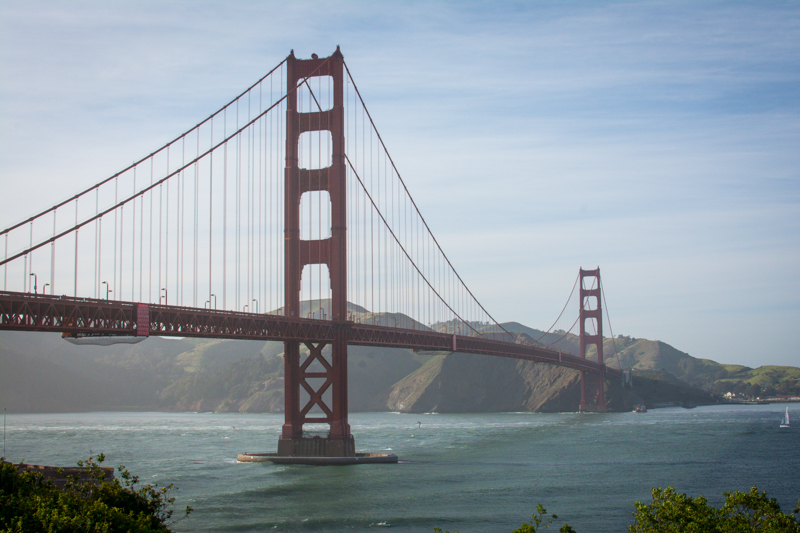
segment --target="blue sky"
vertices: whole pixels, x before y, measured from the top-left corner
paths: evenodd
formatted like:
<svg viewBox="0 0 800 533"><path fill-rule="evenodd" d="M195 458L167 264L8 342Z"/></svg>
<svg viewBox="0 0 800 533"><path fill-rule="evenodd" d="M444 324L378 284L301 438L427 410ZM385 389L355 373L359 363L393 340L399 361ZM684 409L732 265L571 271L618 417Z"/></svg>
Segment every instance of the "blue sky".
<svg viewBox="0 0 800 533"><path fill-rule="evenodd" d="M0 2L0 226L5 227L106 177L199 122L294 51L300 57L331 54L337 43L403 176L435 234L474 293L498 320L515 320L536 328L548 327L561 309L579 268L601 266L614 333L663 340L692 355L729 363L799 365L800 298L793 291L800 281L800 2L45 2Z"/></svg>

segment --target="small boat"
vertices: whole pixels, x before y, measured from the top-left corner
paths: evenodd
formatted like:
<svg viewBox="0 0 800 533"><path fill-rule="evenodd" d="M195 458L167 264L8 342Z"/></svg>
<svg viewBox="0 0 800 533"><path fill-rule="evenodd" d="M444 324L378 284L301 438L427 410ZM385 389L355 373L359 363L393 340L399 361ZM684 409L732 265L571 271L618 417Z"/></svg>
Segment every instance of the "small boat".
<svg viewBox="0 0 800 533"><path fill-rule="evenodd" d="M789 428L790 426L789 418L788 405L786 408L785 415L780 425L780 428Z"/></svg>
<svg viewBox="0 0 800 533"><path fill-rule="evenodd" d="M633 409L633 412L642 413L646 413L647 411L645 404L638 404L640 405L635 405Z"/></svg>

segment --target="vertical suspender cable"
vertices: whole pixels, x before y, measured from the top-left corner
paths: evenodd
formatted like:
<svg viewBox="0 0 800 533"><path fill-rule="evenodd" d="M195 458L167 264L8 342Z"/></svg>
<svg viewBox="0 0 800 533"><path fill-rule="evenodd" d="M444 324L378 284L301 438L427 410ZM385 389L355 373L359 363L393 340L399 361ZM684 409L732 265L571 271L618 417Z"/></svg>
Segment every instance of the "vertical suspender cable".
<svg viewBox="0 0 800 533"><path fill-rule="evenodd" d="M391 308L393 313L397 313L396 304L396 283L395 279L396 263L395 255L396 243L392 243L391 252L391 258L392 262L391 271ZM391 202L390 217L392 227L396 226L394 217L395 215L394 197L394 185L395 181L393 177L390 183L391 187L390 198Z"/></svg>
<svg viewBox="0 0 800 533"><path fill-rule="evenodd" d="M165 305L167 305L167 299L169 292L169 284L168 280L169 274L169 253L170 249L169 244L169 231L170 221L169 217L170 197L170 182L168 179L165 183L166 186L165 211L164 217L165 221L165 229L164 234L165 238L164 255L164 283L163 287L165 290ZM170 149L168 146L167 151L167 176L170 172Z"/></svg>
<svg viewBox="0 0 800 533"><path fill-rule="evenodd" d="M24 292L28 292L30 285L28 281L30 276L28 274L28 266L30 266L30 272L33 273L32 261L33 257L33 250L30 253L30 259L28 259L28 254L25 255L25 263L23 275L24 285L23 283ZM33 220L30 224L30 243L29 248L32 247Z"/></svg>
<svg viewBox="0 0 800 533"><path fill-rule="evenodd" d="M78 220L78 202L80 198L76 197L75 202L75 227L76 225L75 233L75 258L74 281L74 296L77 297L77 291L78 269L78 233L79 229L77 228ZM6 258L7 256L7 234L6 236Z"/></svg>
<svg viewBox="0 0 800 533"><path fill-rule="evenodd" d="M355 247L354 262L356 267L355 272L354 285L357 298L359 305L365 304L361 298L362 284L361 263L361 232L362 230L360 200L361 196L360 192L354 186L354 203ZM356 163L358 164L360 157L360 145L358 127L358 116L357 118L358 109L354 108L353 120L354 142L353 144Z"/></svg>
<svg viewBox="0 0 800 533"><path fill-rule="evenodd" d="M95 241L94 245L95 251L94 266L95 274L93 282L94 288L94 297L97 298L99 293L99 273L98 269L99 263L99 219L95 219ZM96 191L96 216L99 212L99 187Z"/></svg>
<svg viewBox="0 0 800 533"><path fill-rule="evenodd" d="M132 234L131 243L131 301L135 301L135 254L136 232L136 213L135 209L136 205L136 199L134 199L132 207L132 221L131 234ZM134 167L133 172L133 193L136 194L136 173L137 167ZM139 199L139 200L141 204L141 199Z"/></svg>
<svg viewBox="0 0 800 533"><path fill-rule="evenodd" d="M169 263L169 204L170 181L166 180L166 187L165 212L165 241L164 256L165 254L164 263L164 284L163 288L165 289L165 306L167 303L167 299L169 292L169 285L168 281L169 271L168 267ZM170 172L170 146L167 149L167 176Z"/></svg>
<svg viewBox="0 0 800 533"><path fill-rule="evenodd" d="M199 161L194 162L194 225L193 242L194 246L193 261L193 277L192 281L193 289L193 306L197 308L198 304L197 296L198 296L198 249L199 215ZM196 134L196 153L195 158L197 159L200 154L199 140L200 134L199 128Z"/></svg>
<svg viewBox="0 0 800 533"><path fill-rule="evenodd" d="M265 181L265 217L264 221L265 227L265 251L264 255L265 265L264 275L265 279L264 311L265 313L273 309L273 293L272 276L273 266L272 261L273 231L272 222L276 215L272 210L272 192L271 181L272 167L271 163L277 155L272 152L273 126L272 114L268 117L265 117ZM274 85L273 78L270 76L270 102L274 101L273 90L274 92ZM275 112L274 115L280 116L280 113Z"/></svg>
<svg viewBox="0 0 800 533"><path fill-rule="evenodd" d="M412 294L412 272L410 262L404 262L404 283L405 287L404 302L405 314L411 318L413 314L411 310L412 304L411 300ZM411 225L411 218L409 213L407 196L407 194L403 196L404 210L404 230L405 234L404 239L404 247L408 250L412 249L410 245Z"/></svg>
<svg viewBox="0 0 800 533"><path fill-rule="evenodd" d="M414 276L416 287L415 310L417 322L415 322L415 328L417 323L421 322L421 286L421 274L419 269L416 269ZM413 245L414 243L415 262L416 264L420 263L420 252L419 254L420 244L419 218L415 218L416 222L416 230Z"/></svg>
<svg viewBox="0 0 800 533"><path fill-rule="evenodd" d="M256 293L256 274L255 270L256 260L256 202L257 198L255 191L257 178L256 167L256 128L254 123L250 128L250 209L250 237L249 241L250 245L250 250L249 254L250 290L247 300L248 304L253 304L253 297ZM251 120L250 99L250 95L248 98L248 123ZM250 305L249 310L254 313L253 305Z"/></svg>
<svg viewBox="0 0 800 533"><path fill-rule="evenodd" d="M271 236L270 229L271 220L274 215L270 213L270 207L271 203L270 199L271 189L270 185L271 157L271 132L272 122L270 116L265 116L263 119L264 136L263 151L263 173L264 171L263 184L264 189L263 196L263 200L264 216L260 223L263 227L264 234L263 239L264 250L263 251L263 271L262 269L264 287L262 296L263 306L263 313L267 313L271 308L271 295L269 273L272 270L269 262ZM270 96L270 102L272 102L272 87L271 85Z"/></svg>
<svg viewBox="0 0 800 533"><path fill-rule="evenodd" d="M119 211L114 209L114 222L115 220L114 228L113 251L112 285L112 291L116 295L118 294L116 282L117 276L117 244L118 222L118 217ZM118 204L118 178L114 178L115 192L115 204Z"/></svg>
<svg viewBox="0 0 800 533"><path fill-rule="evenodd" d="M57 211L55 209L53 212L53 235L54 239L51 243L51 250L50 287L50 294L52 295L54 292L55 255L55 249L56 223L56 215Z"/></svg>
<svg viewBox="0 0 800 533"><path fill-rule="evenodd" d="M263 153L263 212L263 217L260 223L263 227L263 268L261 272L263 279L263 292L261 296L263 303L263 309L262 313L267 314L272 308L271 266L272 218L276 215L271 210L271 202L272 190L271 186L272 162L274 155L272 151L272 115L263 117L263 145L261 149ZM270 78L270 103L273 96L272 78Z"/></svg>
<svg viewBox="0 0 800 533"><path fill-rule="evenodd" d="M159 221L158 236L159 234L158 243L158 281L157 288L159 296L158 304L161 304L161 292L162 288L161 284L162 246L162 232L163 194L163 184L159 184Z"/></svg>
<svg viewBox="0 0 800 533"><path fill-rule="evenodd" d="M143 242L144 238L143 231L143 224L144 218L143 214L144 202L144 198L143 195L140 199L140 230L139 232L140 238L139 242L140 246L140 251L139 256L140 260L139 265L139 297L138 301L142 303L143 283Z"/></svg>
<svg viewBox="0 0 800 533"><path fill-rule="evenodd" d="M247 215L246 222L247 234L245 243L246 249L246 264L245 266L247 278L245 301L249 305L252 293L251 288L252 259L251 255L252 251L252 213L251 213L252 199L252 129L248 127L246 143L247 142L246 150L247 156L246 162L247 182L246 186L247 202ZM247 121L250 122L251 116L251 94L248 90L248 108Z"/></svg>
<svg viewBox="0 0 800 533"><path fill-rule="evenodd" d="M367 259L368 255L367 248L367 234L366 230L367 212L367 203L365 199L363 207L363 221L362 219L364 242L363 256L364 264L364 301L365 307L367 302L367 282L368 278ZM366 170L366 145L364 121L364 115L362 111L362 172Z"/></svg>
<svg viewBox="0 0 800 533"><path fill-rule="evenodd" d="M375 269L374 260L375 262L374 243L374 214L373 209L370 209L370 261L371 301L371 306L373 313L373 325L376 310L375 305L375 292L374 287ZM372 161L373 155L373 136L371 131L370 133L370 165L369 169L370 183L370 192L373 192L373 178L374 170Z"/></svg>
<svg viewBox="0 0 800 533"><path fill-rule="evenodd" d="M385 271L383 281L383 287L384 297L387 314L386 325L389 326L388 312L390 312L389 303L389 231L384 224L383 231L383 262ZM389 184L389 168L386 159L384 155L383 162L383 208L387 217L389 216L389 195L387 191Z"/></svg>
<svg viewBox="0 0 800 533"><path fill-rule="evenodd" d="M150 162L151 162L150 199L149 233L149 266L148 270L149 274L149 280L148 301L152 303L152 286L153 270L152 266L153 258L153 226L154 222L153 213L153 198L154 190L152 189L154 177L154 158L151 158Z"/></svg>
<svg viewBox="0 0 800 533"><path fill-rule="evenodd" d="M122 292L123 282L122 277L123 267L124 233L124 205L119 207L120 215L120 228L119 233L120 237L119 258L120 267L119 274L119 283L116 300L122 300Z"/></svg>
<svg viewBox="0 0 800 533"><path fill-rule="evenodd" d="M186 180L185 162L186 140L186 135L182 139L182 158L181 165L182 169L178 177L179 195L179 217L180 221L178 235L178 245L180 257L177 265L178 271L177 279L179 288L177 296L179 305L183 305L184 301L185 275L184 277L185 259L185 229L186 225L185 218Z"/></svg>
<svg viewBox="0 0 800 533"><path fill-rule="evenodd" d="M226 310L227 273L227 191L228 153L228 142L225 142L223 156L223 252L222 256L223 274L222 278L223 288L222 294L223 304L222 308ZM223 120L223 138L227 138L227 106L224 111Z"/></svg>
<svg viewBox="0 0 800 533"><path fill-rule="evenodd" d="M97 289L98 299L101 295L100 294L102 282L101 283L102 273L102 216L99 220L98 231L98 264L97 268L98 276L98 285Z"/></svg>
<svg viewBox="0 0 800 533"><path fill-rule="evenodd" d="M248 304L252 304L253 297L255 293L256 289L255 267L256 263L256 231L255 227L256 221L256 203L257 198L255 191L257 178L256 169L256 131L255 124L250 127L250 240L250 259L249 263L250 281L250 291L247 298ZM250 120L251 112L249 108L248 113L248 123ZM254 310L252 305L249 308L252 313Z"/></svg>
<svg viewBox="0 0 800 533"><path fill-rule="evenodd" d="M236 160L235 164L236 172L236 178L235 182L236 188L236 256L236 266L235 287L236 295L235 299L236 305L236 310L239 311L240 295L240 249L241 217L240 212L241 188L240 184L241 178L241 132L236 137ZM237 99L236 114L236 130L239 131L239 103Z"/></svg>
<svg viewBox="0 0 800 533"><path fill-rule="evenodd" d="M33 251L29 252L30 258L28 264L30 268L30 273L33 274L33 268L32 264L33 256ZM31 221L30 226L30 243L29 248L32 248L33 221ZM27 281L29 277L27 269L24 273L24 279ZM34 284L34 290L36 290L36 286ZM30 288L30 284L28 284L28 289Z"/></svg>
<svg viewBox="0 0 800 533"><path fill-rule="evenodd" d="M258 279L258 290L257 295L259 300L265 305L267 303L263 300L262 289L262 266L261 262L262 258L262 178L261 172L262 170L262 157L263 153L262 144L262 135L261 122L259 119L258 132L258 214L257 218L258 236L258 267L257 271ZM258 113L261 113L263 107L262 98L262 87L259 83L259 100ZM255 124L254 129L255 132Z"/></svg>
<svg viewBox="0 0 800 533"><path fill-rule="evenodd" d="M209 156L209 292L209 302L211 306L212 282L213 245L213 163L213 151ZM210 125L210 145L214 147L213 130L213 116Z"/></svg>

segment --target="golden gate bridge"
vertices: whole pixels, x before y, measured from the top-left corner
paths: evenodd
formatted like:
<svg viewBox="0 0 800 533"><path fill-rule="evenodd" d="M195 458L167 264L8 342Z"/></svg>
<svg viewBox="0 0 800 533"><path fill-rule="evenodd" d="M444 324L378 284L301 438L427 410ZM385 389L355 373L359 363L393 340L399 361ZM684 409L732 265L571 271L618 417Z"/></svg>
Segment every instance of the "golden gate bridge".
<svg viewBox="0 0 800 533"><path fill-rule="evenodd" d="M3 230L3 289L0 293L0 329L59 332L68 338L174 336L284 341L285 418L277 454L254 454L276 460L311 462L333 458L369 462L370 456L356 453L347 415L347 345L360 345L485 354L559 365L581 371L581 411L605 411L604 376L622 373L603 364L602 295L599 269L578 271L580 354L543 345L505 329L481 304L456 271L414 201L376 127L339 48L329 58L296 59L294 52L258 81L196 126L119 172L51 207ZM326 437L310 437L304 426L327 424Z"/></svg>

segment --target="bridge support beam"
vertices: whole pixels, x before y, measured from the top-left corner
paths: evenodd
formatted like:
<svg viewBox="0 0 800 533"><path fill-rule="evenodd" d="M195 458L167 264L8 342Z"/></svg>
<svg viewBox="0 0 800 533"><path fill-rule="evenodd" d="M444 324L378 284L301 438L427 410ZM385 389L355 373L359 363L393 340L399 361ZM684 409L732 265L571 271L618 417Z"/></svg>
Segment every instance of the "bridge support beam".
<svg viewBox="0 0 800 533"><path fill-rule="evenodd" d="M302 272L305 265L326 264L330 277L331 297L330 318L338 326L336 335L325 354L326 343L302 342L309 355L303 357L300 341L285 341L285 420L278 448L278 456L293 456L355 457L355 448L348 421L347 382L347 349L346 182L344 145L343 56L338 48L329 58L296 59L293 52L287 60L286 162L285 167L285 313L289 316L300 316L300 295ZM326 191L330 194L331 234L327 239L302 240L300 234L300 205L302 194L314 191ZM330 166L317 169L300 169L298 144L302 133L329 130L332 141L332 161ZM297 91L306 79L318 76L331 76L333 88L333 104L332 109L298 113ZM328 436L306 436L303 429L305 423L323 423L329 425ZM309 89L317 85L306 83Z"/></svg>
<svg viewBox="0 0 800 533"><path fill-rule="evenodd" d="M580 294L580 308L579 312L580 332L580 357L586 360L588 348L595 345L598 365L603 365L602 304L602 293L600 285L600 267L594 270L585 270L581 268L579 272ZM601 366L601 373L593 373L581 370L581 392L580 411L606 412L606 405L604 394L604 372L605 366ZM592 334L588 333L587 322L592 326Z"/></svg>

